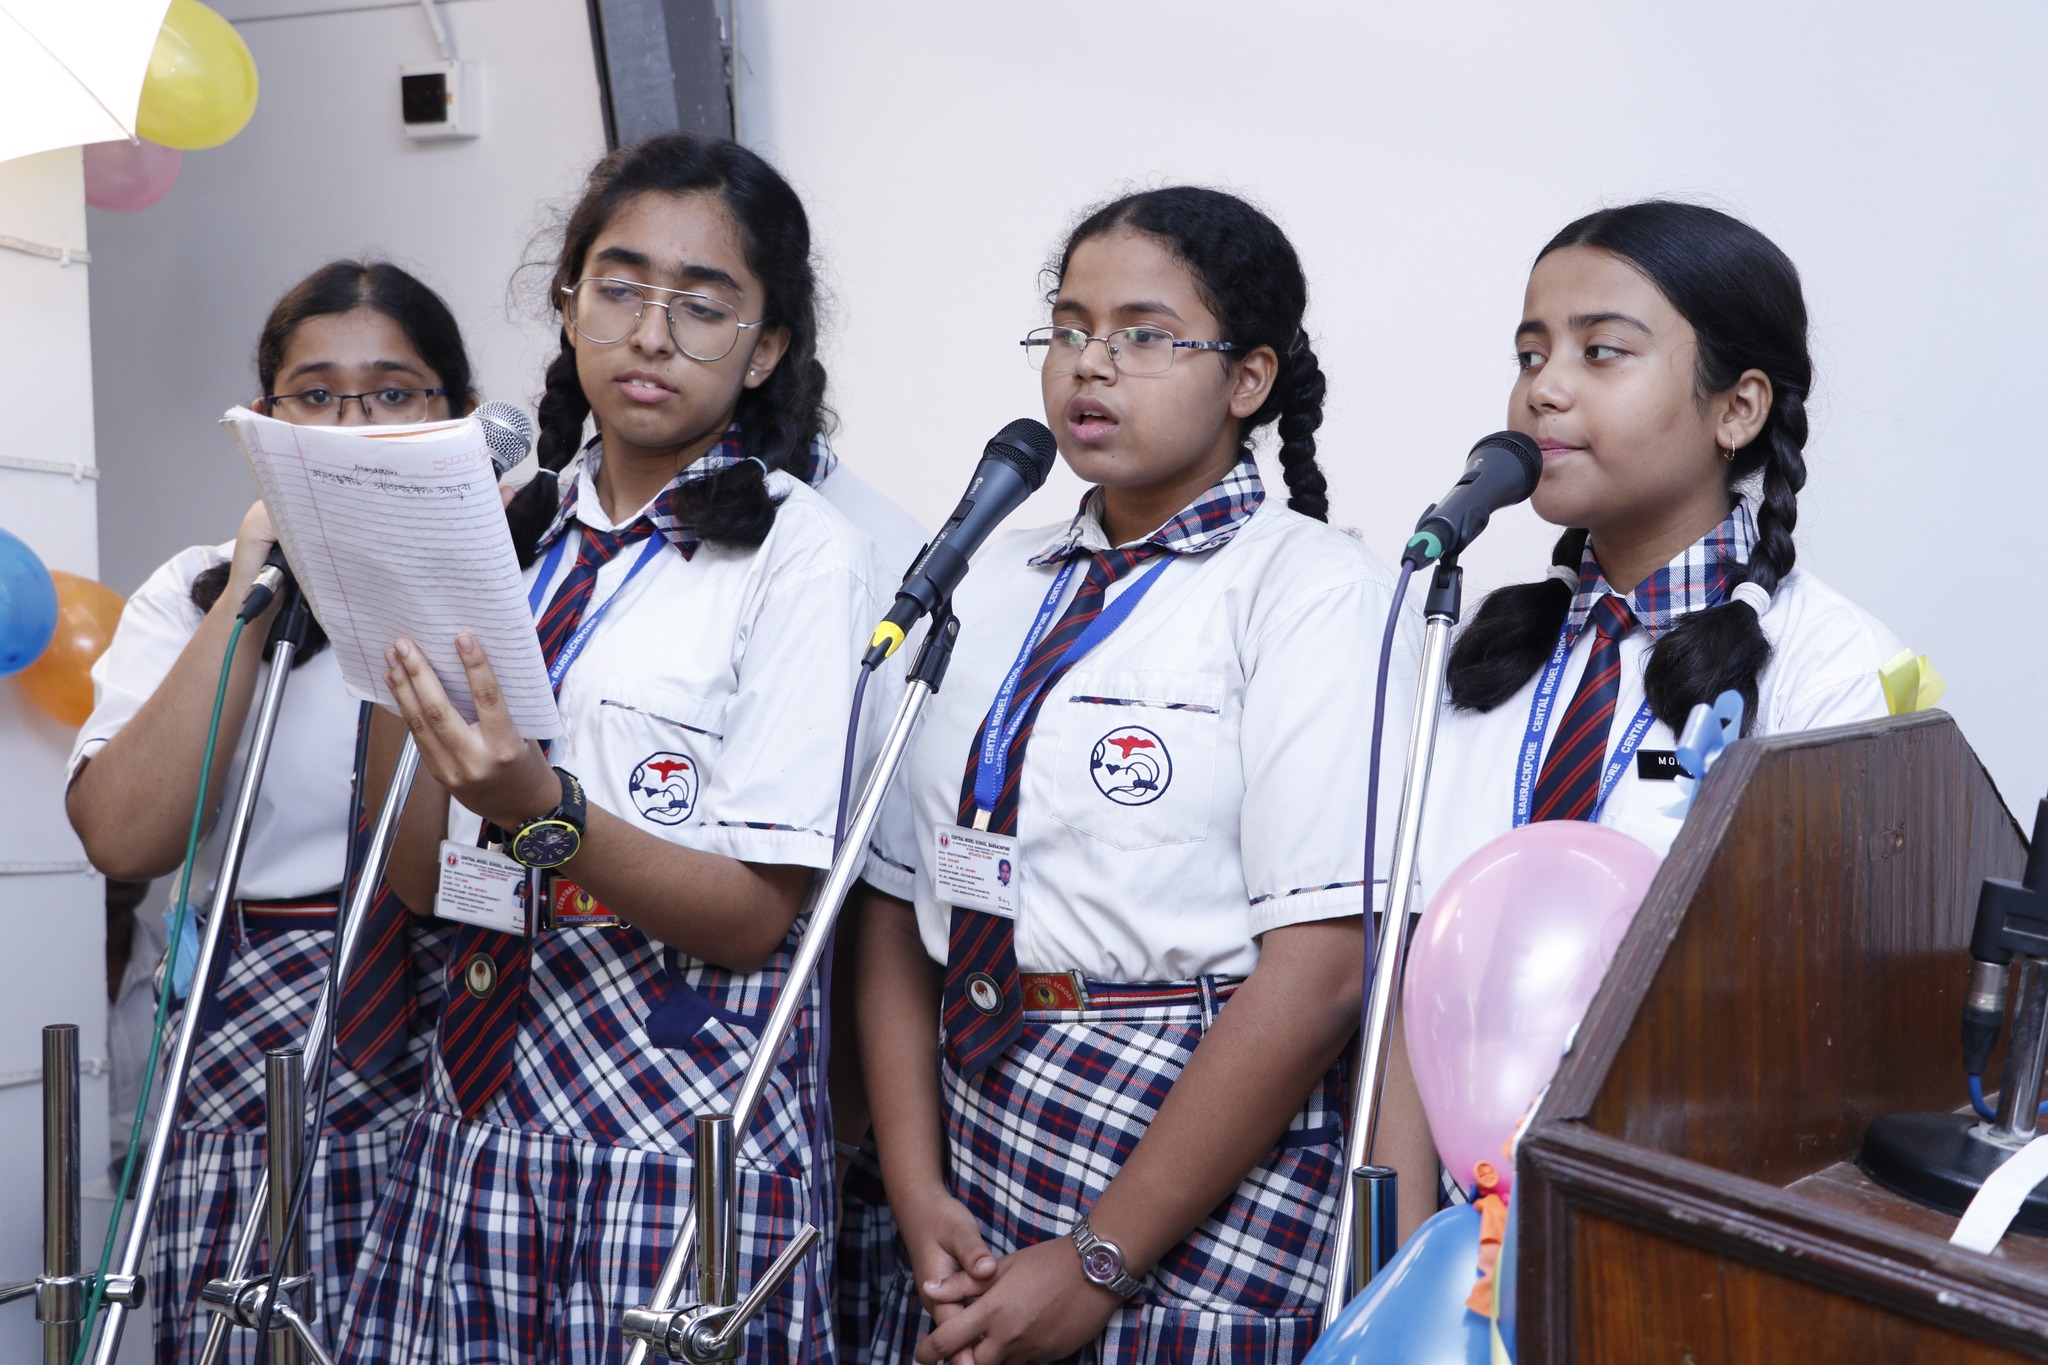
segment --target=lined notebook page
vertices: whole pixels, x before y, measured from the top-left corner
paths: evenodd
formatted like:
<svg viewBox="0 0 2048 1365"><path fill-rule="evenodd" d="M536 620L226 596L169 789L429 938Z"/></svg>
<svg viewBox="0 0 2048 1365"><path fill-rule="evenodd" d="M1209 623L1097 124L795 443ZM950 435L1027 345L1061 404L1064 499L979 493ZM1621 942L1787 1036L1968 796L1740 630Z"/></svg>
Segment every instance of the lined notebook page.
<svg viewBox="0 0 2048 1365"><path fill-rule="evenodd" d="M474 721L474 703L453 641L458 630L474 634L494 669L515 726L525 738L554 739L562 730L480 425L471 419L409 427L306 427L283 422L237 407L223 418L249 463L298 582L332 644L351 696L396 709L385 679L384 651L402 634L419 645L456 708Z"/></svg>

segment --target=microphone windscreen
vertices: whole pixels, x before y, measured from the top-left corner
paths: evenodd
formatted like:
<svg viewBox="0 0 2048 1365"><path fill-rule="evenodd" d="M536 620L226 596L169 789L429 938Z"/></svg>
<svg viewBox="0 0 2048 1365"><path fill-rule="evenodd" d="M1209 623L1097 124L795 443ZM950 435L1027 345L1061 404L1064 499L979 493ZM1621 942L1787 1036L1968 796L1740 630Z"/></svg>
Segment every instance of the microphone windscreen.
<svg viewBox="0 0 2048 1365"><path fill-rule="evenodd" d="M502 475L523 460L531 449L535 433L534 423L523 410L510 403L495 401L480 406L474 414L482 429L486 443L491 452L495 473Z"/></svg>
<svg viewBox="0 0 2048 1365"><path fill-rule="evenodd" d="M1041 422L1026 418L1010 422L988 442L983 456L998 458L1015 468L1024 476L1028 488L1034 492L1042 486L1057 456L1057 443L1050 430Z"/></svg>

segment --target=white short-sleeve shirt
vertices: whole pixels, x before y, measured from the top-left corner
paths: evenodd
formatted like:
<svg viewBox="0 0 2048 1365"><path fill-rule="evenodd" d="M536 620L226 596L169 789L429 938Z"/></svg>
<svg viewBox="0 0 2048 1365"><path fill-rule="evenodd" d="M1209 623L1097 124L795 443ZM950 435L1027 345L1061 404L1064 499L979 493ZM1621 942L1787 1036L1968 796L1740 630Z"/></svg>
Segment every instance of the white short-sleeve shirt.
<svg viewBox="0 0 2048 1365"><path fill-rule="evenodd" d="M1887 627L1811 575L1797 568L1782 581L1761 624L1774 650L1758 682L1758 704L1752 733L1762 735L1811 729L1881 718L1889 713L1878 670L1902 648ZM1426 897L1471 853L1513 827L1515 773L1538 680L1534 676L1514 695L1486 713L1455 710L1445 702L1425 812L1418 873ZM1682 796L1674 781L1643 779L1634 761L1624 766L1597 819L1639 839L1661 856L1668 851L1683 821L1669 810ZM1643 674L1652 642L1638 629L1622 639L1620 688L1609 738L1610 755L1644 698ZM1545 749L1584 671L1595 633L1587 629L1575 641L1561 678ZM1677 738L1661 721L1650 724L1638 751L1674 750Z"/></svg>
<svg viewBox="0 0 2048 1365"><path fill-rule="evenodd" d="M1163 981L1249 973L1258 961L1257 935L1276 927L1360 914L1366 903L1363 845L1374 662L1391 595L1392 574L1351 538L1267 498L1221 548L1176 557L1127 621L1048 689L1020 775L1018 961L1025 970L1076 971L1099 981ZM955 825L966 765L989 706L1058 570L1026 561L1072 534L1069 525L1004 534L983 547L953 600L961 631L950 672L928 708L895 795L908 804L915 845L883 850L867 873L874 884L915 904L923 944L935 961L946 961L951 907L937 899L929 855L939 830ZM1090 759L1100 745L1137 727L1160 747L1171 770L1155 800L1126 805L1100 787ZM1401 632L1392 688L1388 752L1402 752L1418 635L1411 615ZM1099 524L1083 513L1083 546L1105 546ZM1133 572L1111 587L1111 603L1142 576Z"/></svg>
<svg viewBox="0 0 2048 1365"><path fill-rule="evenodd" d="M688 559L668 543L634 575L641 545L630 545L600 567L584 619L602 609L605 613L565 677L558 697L564 734L550 746L549 761L577 775L589 800L637 828L680 845L753 863L829 867L846 726L861 646L880 611L878 554L870 541L811 488L779 471L768 475L768 488L781 502L771 532L754 550L700 543ZM639 513L615 525L606 517L586 458L562 478L577 481L575 521L601 531L624 529ZM541 612L575 562L582 531L572 523L565 549L541 595ZM479 818L451 801L450 838L474 842ZM527 572L529 587L547 566L542 557Z"/></svg>
<svg viewBox="0 0 2048 1365"><path fill-rule="evenodd" d="M294 670L288 684L245 851L237 891L244 900L288 899L324 893L339 886L346 846L358 703L348 696L332 650L324 650ZM234 547L228 544L187 548L155 571L128 601L110 645L91 669L96 702L74 745L68 770L73 775L128 723L161 684L205 618L190 596L192 582L205 570L230 558ZM228 810L244 773L254 710L241 735L227 738L235 745L222 790L208 795L220 814L200 846L190 897L203 905L219 860ZM271 670L266 662L259 667L255 696L261 697ZM160 799L153 789L133 793L138 804Z"/></svg>

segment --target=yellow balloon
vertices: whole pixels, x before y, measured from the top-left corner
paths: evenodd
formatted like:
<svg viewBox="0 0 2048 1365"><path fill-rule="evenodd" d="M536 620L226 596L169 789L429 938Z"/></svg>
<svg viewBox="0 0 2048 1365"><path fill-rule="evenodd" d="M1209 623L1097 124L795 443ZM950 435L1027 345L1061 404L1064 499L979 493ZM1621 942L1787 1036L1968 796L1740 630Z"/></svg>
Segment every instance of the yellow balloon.
<svg viewBox="0 0 2048 1365"><path fill-rule="evenodd" d="M243 39L224 18L197 0L172 0L152 53L138 111L137 132L148 141L187 152L219 146L239 133L252 115L258 99L258 77L253 57Z"/></svg>

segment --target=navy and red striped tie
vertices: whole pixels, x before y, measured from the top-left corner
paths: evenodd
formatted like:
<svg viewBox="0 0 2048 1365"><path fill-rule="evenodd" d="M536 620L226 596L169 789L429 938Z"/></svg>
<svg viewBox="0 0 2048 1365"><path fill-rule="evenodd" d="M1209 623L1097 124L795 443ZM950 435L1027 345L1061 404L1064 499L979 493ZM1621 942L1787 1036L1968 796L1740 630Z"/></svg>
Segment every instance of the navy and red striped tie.
<svg viewBox="0 0 2048 1365"><path fill-rule="evenodd" d="M450 978L437 1041L457 1101L465 1118L477 1114L507 1081L513 1065L513 1046L527 996L531 947L528 937L467 925L457 937L450 954ZM537 625L543 656L550 668L574 633L592 596L599 569L625 546L642 541L655 531L644 518L622 532L610 533L583 528L580 552Z"/></svg>
<svg viewBox="0 0 2048 1365"><path fill-rule="evenodd" d="M1637 619L1625 598L1609 592L1593 606L1587 623L1597 632L1579 686L1563 716L1538 777L1532 797L1531 821L1589 820L1598 812L1600 782L1619 692L1622 640L1637 627Z"/></svg>
<svg viewBox="0 0 2048 1365"><path fill-rule="evenodd" d="M362 1078L378 1077L401 1056L408 1045L415 1005L410 932L411 912L380 877L359 933L357 950L351 959L342 984L335 1036L336 1054ZM359 868L376 816L372 810L357 811L355 863ZM346 907L351 888L344 885L342 907Z"/></svg>
<svg viewBox="0 0 2048 1365"><path fill-rule="evenodd" d="M1022 1028L1022 1000L1013 921L1002 915L955 907L951 911L948 958L942 998L942 1019L948 1058L960 1076L973 1077L999 1057L1015 1040ZM1071 664L1062 657L1104 608L1108 586L1163 548L1150 543L1095 553L1079 590L1061 618L1032 652L1015 693L1032 700L1010 744L1004 782L988 820L989 831L1015 836L1018 822L1018 797L1027 747L1046 696ZM970 750L959 808L959 824L972 825L977 814L974 788L985 720Z"/></svg>

